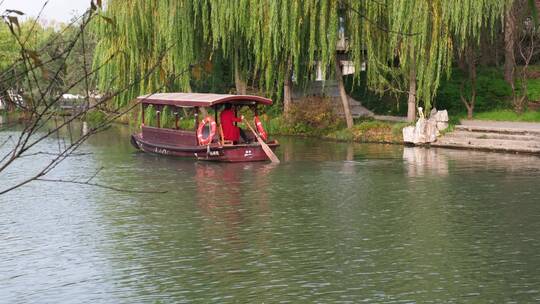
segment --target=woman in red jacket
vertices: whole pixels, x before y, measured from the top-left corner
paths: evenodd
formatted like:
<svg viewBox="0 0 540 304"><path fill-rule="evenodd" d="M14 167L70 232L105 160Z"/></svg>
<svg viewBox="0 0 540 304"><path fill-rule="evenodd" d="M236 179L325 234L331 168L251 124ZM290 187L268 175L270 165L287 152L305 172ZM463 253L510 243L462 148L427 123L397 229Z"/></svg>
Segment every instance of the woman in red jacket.
<svg viewBox="0 0 540 304"><path fill-rule="evenodd" d="M225 104L225 109L221 112L220 116L220 120L222 128L224 140L229 140L235 142L233 143L238 143L240 137L242 137L243 141L247 143L248 141L247 137L244 131L240 128L235 125L235 122L242 122L244 117L242 115L240 118L236 117L231 104Z"/></svg>

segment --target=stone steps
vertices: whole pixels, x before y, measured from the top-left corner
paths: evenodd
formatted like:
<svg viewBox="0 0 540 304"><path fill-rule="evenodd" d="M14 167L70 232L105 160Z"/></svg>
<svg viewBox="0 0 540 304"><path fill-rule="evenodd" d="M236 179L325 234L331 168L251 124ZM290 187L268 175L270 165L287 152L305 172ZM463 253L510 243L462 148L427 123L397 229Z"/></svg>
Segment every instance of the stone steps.
<svg viewBox="0 0 540 304"><path fill-rule="evenodd" d="M514 134L493 132L475 131L466 131L458 129L453 132L447 134L444 138L463 138L465 137L477 139L486 139L509 140L532 141L540 141L540 137L533 134L523 133Z"/></svg>
<svg viewBox="0 0 540 304"><path fill-rule="evenodd" d="M430 145L436 147L459 148L465 148L483 150L488 150L508 152L536 153L540 153L540 144L532 144L528 141L506 140L484 139L453 138L453 139L438 140Z"/></svg>
<svg viewBox="0 0 540 304"><path fill-rule="evenodd" d="M487 123L484 125L477 123L477 125L461 125L455 126L454 131L446 134L438 139L430 146L440 147L457 148L461 148L510 152L531 153L540 154L540 129L535 125L524 125L504 123Z"/></svg>
<svg viewBox="0 0 540 304"><path fill-rule="evenodd" d="M358 101L349 96L349 100L351 113L353 117L353 118L368 117L373 117L374 115L375 114L366 108ZM340 98L339 96L333 98L336 113L340 116L344 116L343 110L343 106Z"/></svg>
<svg viewBox="0 0 540 304"><path fill-rule="evenodd" d="M527 135L540 136L540 130L521 128L514 127L510 128L506 127L490 127L476 126L462 125L458 125L454 127L456 131L476 132L487 133L497 133L501 134L520 135Z"/></svg>

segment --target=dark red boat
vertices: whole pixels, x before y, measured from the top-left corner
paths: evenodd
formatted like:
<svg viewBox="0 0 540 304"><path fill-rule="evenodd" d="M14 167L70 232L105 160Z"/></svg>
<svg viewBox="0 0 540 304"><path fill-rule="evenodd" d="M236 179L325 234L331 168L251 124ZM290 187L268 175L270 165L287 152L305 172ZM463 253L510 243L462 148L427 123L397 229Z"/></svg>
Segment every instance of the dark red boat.
<svg viewBox="0 0 540 304"><path fill-rule="evenodd" d="M258 105L271 105L272 101L264 97L245 95L186 93L157 93L138 97L142 112L141 132L132 135L131 142L134 147L145 152L174 156L195 158L199 160L233 162L264 161L269 159L257 137L273 151L280 145L277 141L268 139L258 117ZM244 106L250 108L254 115L254 123L256 131L250 126L245 132L248 138L247 142L235 142L224 140L221 124L218 120L220 108L229 103L237 114ZM193 115L195 122L195 129L184 130L179 127L179 120L183 119L189 112ZM150 105L156 112L156 126L145 126L145 112ZM160 126L161 116L165 113L169 113L174 116L174 128L165 128ZM199 121L199 112L207 113L213 109L214 117L210 115ZM257 131L257 136L252 133Z"/></svg>

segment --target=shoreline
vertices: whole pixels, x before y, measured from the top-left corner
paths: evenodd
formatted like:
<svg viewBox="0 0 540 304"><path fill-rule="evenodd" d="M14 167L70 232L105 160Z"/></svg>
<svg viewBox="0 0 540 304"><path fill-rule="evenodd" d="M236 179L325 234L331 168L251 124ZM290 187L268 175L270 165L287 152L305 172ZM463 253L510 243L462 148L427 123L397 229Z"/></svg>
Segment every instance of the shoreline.
<svg viewBox="0 0 540 304"><path fill-rule="evenodd" d="M482 151L499 153L540 155L540 123L528 123L505 121L475 120L462 120L461 124L453 125L449 127L447 132L443 132L436 142L421 145L407 144L403 142L402 131L410 123L382 121L373 119L357 121L352 129L342 128L334 128L333 130L309 129L299 132L293 126L282 123L283 116L278 116L274 118L263 120L268 133L275 136L287 136L303 138L309 138L342 143L377 144L411 146L430 148L438 148ZM116 118L113 123L130 127L136 128L132 120L132 115ZM10 123L21 120L21 113L3 113L3 117L12 117L4 123ZM92 124L92 120L85 120ZM274 127L277 123L279 128Z"/></svg>

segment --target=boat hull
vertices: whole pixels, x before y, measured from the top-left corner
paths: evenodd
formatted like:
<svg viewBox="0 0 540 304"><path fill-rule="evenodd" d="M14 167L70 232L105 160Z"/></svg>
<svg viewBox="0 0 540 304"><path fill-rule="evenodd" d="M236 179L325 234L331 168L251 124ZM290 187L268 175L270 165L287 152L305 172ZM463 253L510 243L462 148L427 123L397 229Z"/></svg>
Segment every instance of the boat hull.
<svg viewBox="0 0 540 304"><path fill-rule="evenodd" d="M134 147L142 151L149 153L186 158L193 158L199 160L209 161L234 162L269 161L268 157L262 148L258 143L247 144L228 146L222 146L216 143L206 146L191 146L169 145L149 141L142 138L141 134L134 134L131 138L131 142ZM279 145L276 140L267 144L274 151Z"/></svg>

